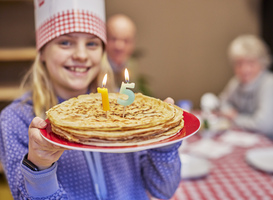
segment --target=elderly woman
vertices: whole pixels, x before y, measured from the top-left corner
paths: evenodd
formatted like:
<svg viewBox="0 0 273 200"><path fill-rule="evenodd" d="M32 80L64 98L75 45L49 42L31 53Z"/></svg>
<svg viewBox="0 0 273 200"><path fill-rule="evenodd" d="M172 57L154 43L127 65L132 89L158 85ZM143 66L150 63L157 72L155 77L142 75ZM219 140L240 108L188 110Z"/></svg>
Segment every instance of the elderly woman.
<svg viewBox="0 0 273 200"><path fill-rule="evenodd" d="M243 35L235 39L231 44L228 52L231 63L232 64L235 76L230 80L225 88L220 95L221 104L220 109L222 114L231 119L234 125L246 130L263 133L273 138L273 123L272 119L273 113L273 76L267 69L271 62L269 50L265 43L257 37L252 35Z"/></svg>

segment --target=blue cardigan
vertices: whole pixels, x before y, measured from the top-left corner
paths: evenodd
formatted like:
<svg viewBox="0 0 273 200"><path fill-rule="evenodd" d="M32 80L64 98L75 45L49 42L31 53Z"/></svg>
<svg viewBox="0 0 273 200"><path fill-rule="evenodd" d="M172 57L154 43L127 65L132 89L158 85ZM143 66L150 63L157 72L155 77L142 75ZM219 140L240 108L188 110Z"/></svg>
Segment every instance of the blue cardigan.
<svg viewBox="0 0 273 200"><path fill-rule="evenodd" d="M21 98L16 100L2 110L0 117L0 159L5 171L6 176L14 199L69 199L73 200L79 199L83 200L88 199L100 199L96 194L95 186L90 169L91 162L87 157L88 154L92 155L92 152L84 153L83 151L71 150L65 151L58 161L48 169L41 171L35 172L22 165L22 160L24 156L28 151L28 128L34 116L32 100L25 100L30 97L30 94L26 94ZM178 149L182 142L166 147L130 153L99 153L107 193L105 198L101 199L118 200L149 200L147 192L156 198L165 199L169 199L174 193L180 181L180 171L181 165L178 153Z"/></svg>

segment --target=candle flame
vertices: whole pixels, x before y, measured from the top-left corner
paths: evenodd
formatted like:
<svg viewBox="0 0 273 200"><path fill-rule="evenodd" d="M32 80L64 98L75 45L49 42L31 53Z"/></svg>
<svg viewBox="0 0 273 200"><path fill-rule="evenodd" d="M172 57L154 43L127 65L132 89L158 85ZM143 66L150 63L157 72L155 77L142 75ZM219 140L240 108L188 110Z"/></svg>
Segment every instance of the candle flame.
<svg viewBox="0 0 273 200"><path fill-rule="evenodd" d="M127 68L125 68L125 81L128 82L129 82L129 74Z"/></svg>
<svg viewBox="0 0 273 200"><path fill-rule="evenodd" d="M106 85L107 79L107 75L106 73L103 79L102 86L105 87Z"/></svg>

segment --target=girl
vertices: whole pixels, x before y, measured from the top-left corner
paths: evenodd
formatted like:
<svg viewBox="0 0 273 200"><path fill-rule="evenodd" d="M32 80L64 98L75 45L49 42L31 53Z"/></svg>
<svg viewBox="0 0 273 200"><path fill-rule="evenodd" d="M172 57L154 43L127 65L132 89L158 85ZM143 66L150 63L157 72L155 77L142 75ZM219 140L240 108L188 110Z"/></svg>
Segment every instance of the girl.
<svg viewBox="0 0 273 200"><path fill-rule="evenodd" d="M40 129L48 126L44 120L44 112L54 105L75 96L96 91L97 85L102 83L102 77L106 72L110 77L107 86L111 92L113 90L109 87L114 84L109 81L113 80L111 70L100 65L101 60L106 42L104 22L104 1L66 0L64 6L62 0L48 1L35 0L37 43L38 55L24 82L31 86L31 90L3 110L0 117L0 156L14 199L99 199L120 200L131 199L142 200L149 199L147 192L158 198L168 199L172 196L180 181L180 162L177 150L181 143L165 147L132 153L114 154L106 153L86 152L66 149L52 144L43 139L40 134ZM94 168L97 173L92 173Z"/></svg>

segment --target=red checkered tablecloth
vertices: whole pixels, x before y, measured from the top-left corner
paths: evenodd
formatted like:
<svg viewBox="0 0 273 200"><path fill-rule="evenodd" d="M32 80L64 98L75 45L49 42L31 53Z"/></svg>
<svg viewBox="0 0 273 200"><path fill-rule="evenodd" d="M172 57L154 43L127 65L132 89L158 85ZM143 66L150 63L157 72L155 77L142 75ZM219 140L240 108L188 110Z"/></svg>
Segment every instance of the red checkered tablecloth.
<svg viewBox="0 0 273 200"><path fill-rule="evenodd" d="M250 148L235 147L231 153L220 158L210 160L213 166L209 175L203 178L195 180L182 180L175 194L171 200L269 200L273 199L273 174L268 174L257 170L247 164L245 160L245 154L247 150L255 148L272 146L273 142L263 136L259 136L260 138L259 143L258 143ZM186 141L193 142L199 139L197 134Z"/></svg>

